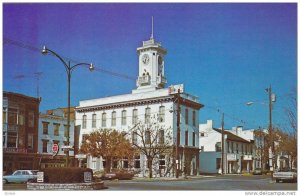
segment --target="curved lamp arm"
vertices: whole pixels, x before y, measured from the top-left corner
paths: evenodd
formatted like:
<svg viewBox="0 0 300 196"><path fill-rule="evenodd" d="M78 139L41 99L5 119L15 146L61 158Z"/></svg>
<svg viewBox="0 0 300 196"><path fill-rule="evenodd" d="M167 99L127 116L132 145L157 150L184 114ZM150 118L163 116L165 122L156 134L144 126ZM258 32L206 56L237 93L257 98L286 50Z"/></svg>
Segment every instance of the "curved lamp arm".
<svg viewBox="0 0 300 196"><path fill-rule="evenodd" d="M66 63L64 59L55 52L47 48L45 47L47 46L43 46L42 53L43 55L47 55L49 51L51 53L55 56L60 59L60 60L64 65L66 69L66 71L68 71L68 67L69 67L67 63Z"/></svg>

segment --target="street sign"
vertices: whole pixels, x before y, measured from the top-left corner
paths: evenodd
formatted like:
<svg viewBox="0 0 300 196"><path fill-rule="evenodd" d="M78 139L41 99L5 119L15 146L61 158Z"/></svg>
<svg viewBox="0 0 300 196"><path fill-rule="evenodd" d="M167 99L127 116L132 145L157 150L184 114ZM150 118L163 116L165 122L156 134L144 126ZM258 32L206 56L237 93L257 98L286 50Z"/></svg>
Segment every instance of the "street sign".
<svg viewBox="0 0 300 196"><path fill-rule="evenodd" d="M44 182L44 172L37 172L37 182Z"/></svg>
<svg viewBox="0 0 300 196"><path fill-rule="evenodd" d="M86 155L84 154L79 154L75 155L75 158L80 159L85 159L86 157Z"/></svg>
<svg viewBox="0 0 300 196"><path fill-rule="evenodd" d="M92 176L91 172L84 172L84 182L91 182L92 180Z"/></svg>
<svg viewBox="0 0 300 196"><path fill-rule="evenodd" d="M52 149L53 153L57 153L59 149L59 148L58 144L53 144Z"/></svg>
<svg viewBox="0 0 300 196"><path fill-rule="evenodd" d="M66 151L69 151L74 150L73 146L62 146L61 148Z"/></svg>

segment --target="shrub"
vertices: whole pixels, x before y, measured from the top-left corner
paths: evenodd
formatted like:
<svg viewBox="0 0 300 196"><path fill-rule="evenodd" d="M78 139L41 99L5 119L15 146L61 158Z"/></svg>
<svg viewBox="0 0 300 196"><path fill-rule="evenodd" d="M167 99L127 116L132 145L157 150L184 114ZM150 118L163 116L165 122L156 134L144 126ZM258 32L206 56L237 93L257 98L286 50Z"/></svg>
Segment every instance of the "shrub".
<svg viewBox="0 0 300 196"><path fill-rule="evenodd" d="M80 183L84 182L84 172L90 172L92 177L93 172L92 169L86 168L79 168L75 167L77 168L46 168L42 170L44 173L44 182L49 183Z"/></svg>

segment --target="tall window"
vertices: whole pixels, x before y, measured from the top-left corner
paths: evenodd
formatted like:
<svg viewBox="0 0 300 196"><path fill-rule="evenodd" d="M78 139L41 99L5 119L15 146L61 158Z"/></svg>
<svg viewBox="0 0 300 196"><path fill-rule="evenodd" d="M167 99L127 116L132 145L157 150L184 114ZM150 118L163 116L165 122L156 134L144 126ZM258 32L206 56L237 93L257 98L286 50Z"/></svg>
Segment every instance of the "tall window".
<svg viewBox="0 0 300 196"><path fill-rule="evenodd" d="M159 131L159 144L164 144L164 136L165 138L164 134L164 130L162 129L160 130Z"/></svg>
<svg viewBox="0 0 300 196"><path fill-rule="evenodd" d="M18 118L18 124L20 125L24 125L25 120L24 113L23 111L19 111Z"/></svg>
<svg viewBox="0 0 300 196"><path fill-rule="evenodd" d="M230 149L230 144L231 144L228 140L227 142L227 153L230 153L231 147Z"/></svg>
<svg viewBox="0 0 300 196"><path fill-rule="evenodd" d="M54 129L54 134L55 136L59 136L59 128L60 124L56 123L53 123Z"/></svg>
<svg viewBox="0 0 300 196"><path fill-rule="evenodd" d="M185 133L185 144L187 147L188 143L188 130L186 130Z"/></svg>
<svg viewBox="0 0 300 196"><path fill-rule="evenodd" d="M138 110L137 109L133 109L132 118L132 124L134 125L138 123Z"/></svg>
<svg viewBox="0 0 300 196"><path fill-rule="evenodd" d="M236 151L237 155L239 152L239 146L237 142L236 144Z"/></svg>
<svg viewBox="0 0 300 196"><path fill-rule="evenodd" d="M159 155L159 169L165 169L166 166L165 155Z"/></svg>
<svg viewBox="0 0 300 196"><path fill-rule="evenodd" d="M43 134L48 134L48 128L49 122L42 122L43 130Z"/></svg>
<svg viewBox="0 0 300 196"><path fill-rule="evenodd" d="M192 142L193 144L191 145L195 146L196 136L196 134L194 130L192 137L193 136L192 140L193 138Z"/></svg>
<svg viewBox="0 0 300 196"><path fill-rule="evenodd" d="M134 131L132 133L132 142L133 144L137 144L137 133L138 132Z"/></svg>
<svg viewBox="0 0 300 196"><path fill-rule="evenodd" d="M8 132L7 135L8 133L7 143L7 147L12 147L16 148L17 146L17 140L18 134L15 132Z"/></svg>
<svg viewBox="0 0 300 196"><path fill-rule="evenodd" d="M82 128L85 129L86 129L87 125L87 116L85 115L83 115L82 120Z"/></svg>
<svg viewBox="0 0 300 196"><path fill-rule="evenodd" d="M220 169L221 167L221 158L216 158L216 169Z"/></svg>
<svg viewBox="0 0 300 196"><path fill-rule="evenodd" d="M150 131L146 130L148 131L145 131L145 144L150 144Z"/></svg>
<svg viewBox="0 0 300 196"><path fill-rule="evenodd" d="M134 168L140 168L140 156L135 156L134 159L135 159L134 164Z"/></svg>
<svg viewBox="0 0 300 196"><path fill-rule="evenodd" d="M185 110L185 124L188 124L189 120L188 122L189 114L188 116L189 112L187 108Z"/></svg>
<svg viewBox="0 0 300 196"><path fill-rule="evenodd" d="M18 113L17 109L9 108L8 115L8 124L13 125L17 125L17 113Z"/></svg>
<svg viewBox="0 0 300 196"><path fill-rule="evenodd" d="M96 128L96 122L97 116L98 115L94 114L92 116L92 128Z"/></svg>
<svg viewBox="0 0 300 196"><path fill-rule="evenodd" d="M28 141L27 145L28 149L32 149L33 147L33 135L34 134L30 133L28 135Z"/></svg>
<svg viewBox="0 0 300 196"><path fill-rule="evenodd" d="M165 107L164 106L160 106L159 109L159 122L165 122Z"/></svg>
<svg viewBox="0 0 300 196"><path fill-rule="evenodd" d="M193 111L192 122L193 120L193 126L196 126L196 111Z"/></svg>
<svg viewBox="0 0 300 196"><path fill-rule="evenodd" d="M124 157L123 162L123 168L128 168L129 166L128 162L128 158L126 157Z"/></svg>
<svg viewBox="0 0 300 196"><path fill-rule="evenodd" d="M244 154L244 144L241 144L241 153Z"/></svg>
<svg viewBox="0 0 300 196"><path fill-rule="evenodd" d="M42 140L43 142L43 147L42 151L43 153L47 153L48 151L48 140Z"/></svg>
<svg viewBox="0 0 300 196"><path fill-rule="evenodd" d="M102 127L106 127L106 113L102 113Z"/></svg>
<svg viewBox="0 0 300 196"><path fill-rule="evenodd" d="M150 122L151 108L146 108L145 111L145 123L150 123Z"/></svg>
<svg viewBox="0 0 300 196"><path fill-rule="evenodd" d="M3 123L7 123L7 112L5 108L3 108Z"/></svg>
<svg viewBox="0 0 300 196"><path fill-rule="evenodd" d="M68 137L68 125L64 125L64 137Z"/></svg>
<svg viewBox="0 0 300 196"><path fill-rule="evenodd" d="M34 112L33 111L29 111L28 116L28 126L30 127L34 127Z"/></svg>
<svg viewBox="0 0 300 196"><path fill-rule="evenodd" d="M127 113L126 110L123 110L122 113L122 117L121 115L122 121L121 119L122 122L121 123L122 125L126 125L127 115L126 117Z"/></svg>
<svg viewBox="0 0 300 196"><path fill-rule="evenodd" d="M116 126L116 113L114 110L112 113L111 126Z"/></svg>

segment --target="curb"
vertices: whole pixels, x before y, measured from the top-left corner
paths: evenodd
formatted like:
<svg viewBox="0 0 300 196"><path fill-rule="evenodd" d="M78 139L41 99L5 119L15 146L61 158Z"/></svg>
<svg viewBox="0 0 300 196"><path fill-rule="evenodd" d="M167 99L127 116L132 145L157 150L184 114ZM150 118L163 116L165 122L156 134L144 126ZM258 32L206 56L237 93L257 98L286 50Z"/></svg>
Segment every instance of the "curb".
<svg viewBox="0 0 300 196"><path fill-rule="evenodd" d="M188 177L172 178L174 177L170 178L147 178L149 177L141 178L133 178L132 181L138 181L136 182L141 181L145 182L149 181L147 182L160 181L179 181L186 180L186 181L190 180L194 180L206 178L216 177L214 176L197 176L193 177Z"/></svg>

